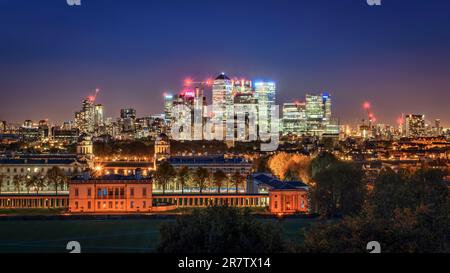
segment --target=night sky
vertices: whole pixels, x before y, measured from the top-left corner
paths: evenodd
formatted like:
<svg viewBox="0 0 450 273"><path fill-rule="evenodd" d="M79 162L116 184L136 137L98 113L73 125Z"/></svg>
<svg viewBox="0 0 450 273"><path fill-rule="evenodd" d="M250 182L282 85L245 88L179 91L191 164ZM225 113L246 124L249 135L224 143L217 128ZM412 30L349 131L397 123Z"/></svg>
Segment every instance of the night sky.
<svg viewBox="0 0 450 273"><path fill-rule="evenodd" d="M274 80L278 85L278 103L302 99L307 92L330 91L334 97L334 113L342 122L355 123L363 117L362 103L367 100L371 102L378 121L394 123L402 113L425 113L429 121L440 117L450 127L450 0L384 0L381 7L369 7L364 0L160 0L82 0L81 7L69 7L64 0L0 0L0 120L21 122L26 119L60 121L73 119L74 112L80 109L82 98L91 94L97 87L102 89L97 101L105 106L107 116L117 117L121 107L136 107L139 116L162 112L162 93L168 91L176 92L180 89L184 78L189 77L200 80L225 72L231 77Z"/></svg>

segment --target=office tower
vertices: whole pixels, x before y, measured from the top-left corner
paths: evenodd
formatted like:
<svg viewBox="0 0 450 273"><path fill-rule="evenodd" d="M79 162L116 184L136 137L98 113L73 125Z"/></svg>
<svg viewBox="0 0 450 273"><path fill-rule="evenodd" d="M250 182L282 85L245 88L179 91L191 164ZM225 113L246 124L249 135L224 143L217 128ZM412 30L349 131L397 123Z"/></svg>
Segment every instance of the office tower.
<svg viewBox="0 0 450 273"><path fill-rule="evenodd" d="M437 136L442 136L443 134L443 127L441 125L441 121L440 119L436 119L434 125L433 132L434 130L434 135Z"/></svg>
<svg viewBox="0 0 450 273"><path fill-rule="evenodd" d="M237 79L232 81L233 89L232 93L234 97L235 96L238 95L242 95L253 96L253 90L252 81L244 79L237 80Z"/></svg>
<svg viewBox="0 0 450 273"><path fill-rule="evenodd" d="M172 116L173 102L174 98L172 94L165 94L164 97L164 118L167 123L170 123Z"/></svg>
<svg viewBox="0 0 450 273"><path fill-rule="evenodd" d="M94 108L94 124L96 128L96 130L99 126L103 126L104 124L104 109L103 105L99 104L96 104Z"/></svg>
<svg viewBox="0 0 450 273"><path fill-rule="evenodd" d="M82 107L81 111L75 113L75 122L76 126L79 130L80 133L82 133L90 135L94 133L95 117L94 100L91 97L85 98L82 103Z"/></svg>
<svg viewBox="0 0 450 273"><path fill-rule="evenodd" d="M213 120L215 124L214 131L219 134L226 134L228 135L233 132L226 131L227 125L226 127L227 116L231 116L233 104L232 96L233 86L232 82L229 77L222 73L214 80L212 88L212 102Z"/></svg>
<svg viewBox="0 0 450 273"><path fill-rule="evenodd" d="M329 134L339 134L339 127L338 122L332 120L332 102L331 95L327 92L317 95L307 94L306 97L306 106L305 104L307 124L306 128L308 135L321 137L324 133Z"/></svg>
<svg viewBox="0 0 450 273"><path fill-rule="evenodd" d="M323 123L325 116L325 111L323 103L323 99L322 95L316 95L306 94L306 102L305 109L307 121L307 131L309 135L316 136L321 136L324 132L324 128Z"/></svg>
<svg viewBox="0 0 450 273"><path fill-rule="evenodd" d="M425 115L419 114L411 114L406 116L405 122L406 136L409 137L417 137L424 136L425 134L426 129L425 120Z"/></svg>
<svg viewBox="0 0 450 273"><path fill-rule="evenodd" d="M284 103L282 113L283 111L283 135L293 134L299 136L306 134L306 103L296 102L294 103Z"/></svg>
<svg viewBox="0 0 450 273"><path fill-rule="evenodd" d="M50 137L50 131L49 127L48 122L47 120L40 120L38 124L38 127L39 135L41 139L45 139Z"/></svg>
<svg viewBox="0 0 450 273"><path fill-rule="evenodd" d="M131 133L135 131L135 130L136 110L131 108L120 109L120 120L122 127L122 132L129 133Z"/></svg>
<svg viewBox="0 0 450 273"><path fill-rule="evenodd" d="M323 94L322 92L322 99L324 110L324 119L323 121L326 127L328 125L331 123L332 112L331 105L332 107L332 102L330 94L328 92L324 92Z"/></svg>
<svg viewBox="0 0 450 273"><path fill-rule="evenodd" d="M242 79L233 81L233 94L234 116L235 123L234 126L235 131L234 134L235 140L244 142L257 140L257 134L258 102L254 94L252 85L251 81Z"/></svg>
<svg viewBox="0 0 450 273"><path fill-rule="evenodd" d="M271 107L275 105L276 95L276 86L274 82L260 81L255 83L255 95L258 101L258 131L259 135L271 132L271 127L276 129L276 131L279 131L279 124L272 124L271 120L275 118L271 114Z"/></svg>
<svg viewBox="0 0 450 273"><path fill-rule="evenodd" d="M136 119L136 110L131 108L124 108L126 109L121 109L120 112L121 113L120 116L122 119Z"/></svg>

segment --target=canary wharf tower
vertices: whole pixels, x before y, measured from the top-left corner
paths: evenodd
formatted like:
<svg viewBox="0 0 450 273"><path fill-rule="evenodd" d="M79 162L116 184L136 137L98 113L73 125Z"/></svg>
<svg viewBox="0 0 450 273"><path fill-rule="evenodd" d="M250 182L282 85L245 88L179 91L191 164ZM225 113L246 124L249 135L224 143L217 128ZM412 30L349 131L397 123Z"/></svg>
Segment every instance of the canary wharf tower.
<svg viewBox="0 0 450 273"><path fill-rule="evenodd" d="M271 107L275 105L276 91L276 84L273 82L263 81L255 82L255 93L258 103L258 120L259 134L261 137L261 134L274 132L275 130L270 130L275 127L278 132L278 124L272 123L271 121L273 118L271 114Z"/></svg>
<svg viewBox="0 0 450 273"><path fill-rule="evenodd" d="M222 129L225 133L226 123L227 117L233 115L233 96L232 98L233 84L231 79L226 76L225 73L221 73L214 81L212 89L212 103L216 124L222 124Z"/></svg>

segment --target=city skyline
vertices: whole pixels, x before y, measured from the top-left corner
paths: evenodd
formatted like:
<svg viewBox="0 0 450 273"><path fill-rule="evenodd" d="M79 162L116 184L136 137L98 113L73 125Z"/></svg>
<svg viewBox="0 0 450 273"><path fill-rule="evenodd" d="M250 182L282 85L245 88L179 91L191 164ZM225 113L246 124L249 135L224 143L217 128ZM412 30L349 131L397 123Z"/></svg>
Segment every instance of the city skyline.
<svg viewBox="0 0 450 273"><path fill-rule="evenodd" d="M79 102L98 88L102 89L98 101L105 106L105 116L117 117L121 108L133 107L141 117L163 112L163 92L179 93L184 78L205 79L224 71L232 77L261 78L274 80L279 88L277 103L292 102L310 93L329 91L333 94L335 115L343 123L357 124L364 116L363 101L370 101L380 123L395 124L401 114L425 114L429 121L440 118L444 127L450 127L448 106L450 82L447 76L450 72L449 39L449 19L445 11L449 4L442 2L409 1L407 6L401 3L383 3L383 7L373 7L354 1L288 1L282 4L275 1L244 1L230 17L227 7L219 10L213 1L197 1L187 4L173 0L166 3L147 3L139 0L130 5L124 1L116 1L114 5L109 5L104 1L84 1L81 7L68 7L64 1L26 4L22 1L1 2L0 23L11 28L0 28L0 60L0 119L15 122L46 119L57 122L73 119L73 112L79 108ZM34 14L36 8L47 21ZM230 1L228 6L233 7L237 2ZM215 23L204 24L207 20Z"/></svg>

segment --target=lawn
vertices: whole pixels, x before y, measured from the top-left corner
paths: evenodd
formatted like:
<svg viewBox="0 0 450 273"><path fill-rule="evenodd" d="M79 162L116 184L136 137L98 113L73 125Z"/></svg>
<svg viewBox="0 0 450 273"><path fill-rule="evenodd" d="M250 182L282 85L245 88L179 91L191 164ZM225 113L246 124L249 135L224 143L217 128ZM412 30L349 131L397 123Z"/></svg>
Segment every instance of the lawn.
<svg viewBox="0 0 450 273"><path fill-rule="evenodd" d="M29 209L0 209L0 215L22 215L26 216L35 215L55 215L63 213L67 210L66 209L48 208L31 208Z"/></svg>
<svg viewBox="0 0 450 273"><path fill-rule="evenodd" d="M70 241L77 241L81 244L82 252L92 252L96 253L107 252L129 252L134 253L154 251L159 241L159 228L161 224L175 221L175 219L129 219L125 220L18 220L0 221L0 253L11 252L43 253L52 252L68 252L65 245ZM273 219L262 219L259 221L264 221L279 222L283 228L284 235L287 239L299 242L303 239L300 235L300 229L309 225L315 220L296 218L288 218L283 220Z"/></svg>

